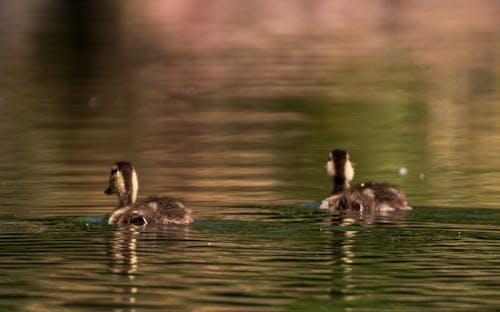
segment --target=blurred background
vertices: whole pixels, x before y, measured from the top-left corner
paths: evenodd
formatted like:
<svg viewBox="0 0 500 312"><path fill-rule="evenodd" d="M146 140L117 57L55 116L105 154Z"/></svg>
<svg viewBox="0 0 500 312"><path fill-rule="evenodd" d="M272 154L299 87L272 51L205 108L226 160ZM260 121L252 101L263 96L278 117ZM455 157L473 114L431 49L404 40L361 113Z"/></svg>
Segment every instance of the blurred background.
<svg viewBox="0 0 500 312"><path fill-rule="evenodd" d="M405 190L412 206L453 207L497 207L500 200L500 104L500 35L500 2L487 0L471 2L465 0L423 1L375 0L359 2L344 0L285 1L183 0L145 1L57 1L0 1L0 213L32 216L108 214L116 199L103 195L112 162L129 159L137 166L141 188L139 194L171 195L186 199L192 206L289 203L320 200L330 191L323 167L330 149L335 147L348 149L356 166L355 182L378 180L398 184Z"/></svg>

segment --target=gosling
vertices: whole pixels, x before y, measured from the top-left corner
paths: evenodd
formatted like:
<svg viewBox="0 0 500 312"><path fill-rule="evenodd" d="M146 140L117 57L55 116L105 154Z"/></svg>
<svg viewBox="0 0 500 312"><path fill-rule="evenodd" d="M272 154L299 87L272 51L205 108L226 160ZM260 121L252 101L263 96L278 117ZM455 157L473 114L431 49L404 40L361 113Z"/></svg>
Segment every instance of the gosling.
<svg viewBox="0 0 500 312"><path fill-rule="evenodd" d="M189 209L186 208L183 203L178 200L166 197L149 197L143 200L137 202L138 184L137 172L132 164L124 161L114 163L111 170L108 188L103 192L107 195L116 194L118 201L118 205L113 211L108 221L108 224L134 224L138 225L155 224L189 224L193 222L193 218Z"/></svg>
<svg viewBox="0 0 500 312"><path fill-rule="evenodd" d="M348 154L345 150L335 149L330 152L328 161L325 166L327 174L332 184L332 190L329 197L322 201L320 208L335 211L351 210L379 212L398 210L409 210L412 208L408 204L404 193L397 187L386 183L370 182L361 183L350 187L349 182L354 178L354 170Z"/></svg>

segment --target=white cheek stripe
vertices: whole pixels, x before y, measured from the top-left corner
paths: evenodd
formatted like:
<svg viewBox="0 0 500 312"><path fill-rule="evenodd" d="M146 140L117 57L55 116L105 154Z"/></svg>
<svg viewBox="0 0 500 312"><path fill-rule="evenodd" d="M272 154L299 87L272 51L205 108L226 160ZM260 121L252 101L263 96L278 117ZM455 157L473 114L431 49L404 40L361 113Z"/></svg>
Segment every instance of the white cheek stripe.
<svg viewBox="0 0 500 312"><path fill-rule="evenodd" d="M330 159L328 162L327 160L326 166L327 174L331 177L335 176L336 174L334 166L332 161Z"/></svg>
<svg viewBox="0 0 500 312"><path fill-rule="evenodd" d="M135 169L132 172L132 186L131 184L132 190L132 203L135 203L137 198L138 188L138 180L137 175Z"/></svg>
<svg viewBox="0 0 500 312"><path fill-rule="evenodd" d="M354 176L354 170L352 164L348 159L345 164L345 167L344 172L345 176L348 181L352 181L352 180Z"/></svg>
<svg viewBox="0 0 500 312"><path fill-rule="evenodd" d="M116 174L116 180L115 184L117 189L116 190L118 194L118 195L123 196L126 190L125 189L125 182L122 173L119 171L117 171Z"/></svg>

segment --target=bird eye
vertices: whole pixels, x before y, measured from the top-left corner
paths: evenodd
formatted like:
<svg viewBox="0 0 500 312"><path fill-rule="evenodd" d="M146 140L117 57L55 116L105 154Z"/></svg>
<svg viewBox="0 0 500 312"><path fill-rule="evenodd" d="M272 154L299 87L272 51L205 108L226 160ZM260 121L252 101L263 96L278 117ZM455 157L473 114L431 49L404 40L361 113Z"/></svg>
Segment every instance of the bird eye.
<svg viewBox="0 0 500 312"><path fill-rule="evenodd" d="M111 171L111 175L114 175L117 171L117 169L112 169Z"/></svg>

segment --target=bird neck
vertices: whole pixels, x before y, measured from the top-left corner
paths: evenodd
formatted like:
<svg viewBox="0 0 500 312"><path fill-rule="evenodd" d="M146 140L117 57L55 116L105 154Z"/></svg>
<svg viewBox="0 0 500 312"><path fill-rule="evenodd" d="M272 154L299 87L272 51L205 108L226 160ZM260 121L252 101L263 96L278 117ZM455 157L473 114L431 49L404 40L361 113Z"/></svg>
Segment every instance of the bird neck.
<svg viewBox="0 0 500 312"><path fill-rule="evenodd" d="M133 199L132 194L125 194L124 196L120 196L118 197L119 203L119 207L122 207L132 205L134 203Z"/></svg>
<svg viewBox="0 0 500 312"><path fill-rule="evenodd" d="M332 185L332 189L331 194L332 195L338 194L344 191L348 188L349 188L349 185L348 180L342 177L333 177L331 180Z"/></svg>

